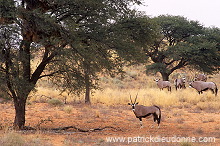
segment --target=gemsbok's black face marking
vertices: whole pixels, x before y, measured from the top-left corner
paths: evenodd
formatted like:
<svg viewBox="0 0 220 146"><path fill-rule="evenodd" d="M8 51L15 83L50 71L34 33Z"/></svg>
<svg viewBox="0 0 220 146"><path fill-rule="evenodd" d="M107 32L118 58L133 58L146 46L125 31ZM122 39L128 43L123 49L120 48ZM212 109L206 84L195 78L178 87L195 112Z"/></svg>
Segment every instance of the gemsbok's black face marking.
<svg viewBox="0 0 220 146"><path fill-rule="evenodd" d="M139 103L137 102L138 103L131 103L133 104L129 103L127 104L132 106L132 110L135 111L135 106Z"/></svg>
<svg viewBox="0 0 220 146"><path fill-rule="evenodd" d="M190 89L191 88L193 88L192 83L191 81L189 84ZM194 81L193 80L193 82L194 82Z"/></svg>

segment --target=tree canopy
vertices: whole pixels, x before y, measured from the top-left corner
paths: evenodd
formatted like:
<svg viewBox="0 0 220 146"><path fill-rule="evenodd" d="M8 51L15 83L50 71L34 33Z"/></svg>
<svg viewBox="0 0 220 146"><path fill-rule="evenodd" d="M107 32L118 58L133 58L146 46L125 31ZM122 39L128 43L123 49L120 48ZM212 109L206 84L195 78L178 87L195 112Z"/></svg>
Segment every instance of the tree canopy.
<svg viewBox="0 0 220 146"><path fill-rule="evenodd" d="M180 16L161 15L157 17L153 18L159 26L159 30L160 34L157 38L152 45L145 49L146 54L150 57L153 63L147 66L147 72L160 72L164 80L168 80L169 76L172 72L176 70L187 66L208 73L213 73L219 70L219 62L220 58L219 47L219 37L220 33L218 28L206 28L204 27L196 21L192 21Z"/></svg>
<svg viewBox="0 0 220 146"><path fill-rule="evenodd" d="M127 61L131 63L143 62L144 55L139 39L144 40L152 39L151 35L155 32L151 29L144 29L151 23L146 23L145 27L138 29L133 26L137 24L144 25L141 21L147 22L145 19L139 20L136 11L129 8L133 4L141 4L140 0L77 0L54 0L50 1L46 0L0 0L0 34L2 55L1 53L0 79L2 82L1 89L13 99L15 108L15 115L14 126L20 129L25 128L25 107L27 98L30 92L34 90L37 82L41 79L46 77L52 81L63 90L74 93L79 93L83 91L87 85L96 87L96 83L92 80L97 78L96 72L107 72L111 73L120 72L124 63ZM36 67L31 66L32 60L37 58L39 62ZM142 32L140 37L136 31Z"/></svg>

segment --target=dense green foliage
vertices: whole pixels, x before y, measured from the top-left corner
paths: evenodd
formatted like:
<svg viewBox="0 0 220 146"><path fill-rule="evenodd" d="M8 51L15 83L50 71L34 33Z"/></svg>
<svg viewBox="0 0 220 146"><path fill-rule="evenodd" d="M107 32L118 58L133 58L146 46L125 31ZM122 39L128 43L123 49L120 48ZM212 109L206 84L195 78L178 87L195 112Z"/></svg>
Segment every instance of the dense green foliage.
<svg viewBox="0 0 220 146"><path fill-rule="evenodd" d="M0 0L1 8L0 14L1 48L2 52L1 57L1 72L2 89L14 100L16 114L14 123L16 128L24 128L25 120L25 106L27 98L30 92L34 90L39 79L47 77L63 90L73 93L79 93L83 91L88 91L93 88L97 88L97 73L102 72L113 74L121 71L123 66L126 62L133 63L143 62L144 54L142 50L139 38L145 40L152 39L151 34L155 34L153 29L145 29L150 22L143 19L144 23L138 20L136 12L130 9L130 5L136 4L140 4L139 0L75 0L24 0L20 1L8 0ZM134 23L143 25L146 22L148 22L140 32L143 32L140 38L136 32L138 28L134 27ZM39 62L36 67L31 65L33 59L37 59Z"/></svg>
<svg viewBox="0 0 220 146"><path fill-rule="evenodd" d="M160 27L160 31L161 35L155 40L153 45L145 49L146 54L150 57L153 63L147 66L147 72L160 72L164 80L168 80L170 74L174 71L181 68L188 67L208 73L214 73L219 71L220 56L219 49L219 41L220 29L216 28L206 28L201 25L196 21L190 21L183 17L179 16L162 15L157 17L153 18Z"/></svg>

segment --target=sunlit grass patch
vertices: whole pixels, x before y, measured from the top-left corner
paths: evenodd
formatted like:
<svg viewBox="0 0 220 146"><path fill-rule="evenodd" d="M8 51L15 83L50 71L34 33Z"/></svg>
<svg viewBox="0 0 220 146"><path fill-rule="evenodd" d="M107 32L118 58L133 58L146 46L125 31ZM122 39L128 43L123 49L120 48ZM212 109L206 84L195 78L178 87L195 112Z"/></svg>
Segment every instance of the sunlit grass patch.
<svg viewBox="0 0 220 146"><path fill-rule="evenodd" d="M63 109L65 112L69 114L72 113L73 109L73 106L69 105L67 105L63 107Z"/></svg>
<svg viewBox="0 0 220 146"><path fill-rule="evenodd" d="M15 131L8 131L6 132L2 135L0 137L0 145L3 146L51 146L52 144L48 142L48 139L47 139L40 134L31 135L31 136L21 134Z"/></svg>
<svg viewBox="0 0 220 146"><path fill-rule="evenodd" d="M178 104L178 99L175 94L173 94L167 91L161 91L158 89L153 88L143 89L130 89L118 90L107 88L109 89L103 90L105 91L96 92L94 96L92 97L92 101L95 103L104 103L108 105L117 104L126 104L130 102L130 96L131 96L133 103L137 95L137 100L135 101L140 103L138 104L147 105L145 106L155 105L166 106L170 106Z"/></svg>
<svg viewBox="0 0 220 146"><path fill-rule="evenodd" d="M165 89L161 90L157 88L151 88L147 87L147 88L122 89L118 88L106 88L102 90L98 90L91 94L91 100L92 104L101 103L108 105L127 105L130 101L130 96L132 97L133 103L137 95L138 96L137 101L140 104L148 106L152 105L156 105L164 107L175 106L187 107L189 108L193 106L197 106L200 109L206 109L210 108L207 102L212 102L214 109L218 108L218 107L220 100L217 95L217 97L215 97L210 91L204 92L205 93L199 95L194 89L190 88L175 91L177 90L173 89L171 93ZM53 105L52 101L57 100L55 101L59 101L60 105L65 102L64 101L64 96L61 96L58 92L58 91L51 94L48 93L50 93L49 89L39 89L40 91L43 90L42 92L37 91L42 94L46 92L46 95L40 98L35 97L32 101L39 101L43 100L44 101L52 104ZM84 95L78 96L74 95L68 95L64 93L67 101L70 103L83 103L84 101ZM46 97L50 95L51 97L49 98Z"/></svg>
<svg viewBox="0 0 220 146"><path fill-rule="evenodd" d="M145 72L144 73L145 67L144 65L138 65L140 66L125 67L125 73L123 77L117 75L113 78L109 76L105 75L100 75L100 83L102 90L92 90L91 97L91 103L93 104L102 103L106 105L127 105L130 101L130 95L131 95L133 102L138 94L137 103L148 106L153 105L157 105L163 107L195 108L209 109L208 105L211 101L215 109L217 108L220 102L219 95L216 97L211 91L207 91L199 95L195 89L191 88L190 89L186 83L186 89L176 90L173 84L173 79L171 75L170 79L172 86L172 91L170 92L166 89L162 90L158 89L153 76L147 76ZM51 85L51 83L44 81L38 86L36 94L29 100L34 101L47 103L50 99L54 98L58 99L64 103L72 104L81 103L85 103L84 94L79 95L70 95L64 92L62 94ZM218 82L219 75L214 78Z"/></svg>
<svg viewBox="0 0 220 146"><path fill-rule="evenodd" d="M21 135L17 133L12 131L12 132L7 133L2 137L0 139L0 145L3 146L23 146L25 144L25 140Z"/></svg>
<svg viewBox="0 0 220 146"><path fill-rule="evenodd" d="M56 98L64 102L69 99L67 98L72 96L69 95L65 92L64 91L61 95L61 92L52 87L37 87L36 90L38 92L31 93L31 98L28 100L31 102L37 102L44 103L49 102L47 101L53 98Z"/></svg>
<svg viewBox="0 0 220 146"><path fill-rule="evenodd" d="M93 104L94 103L104 103L108 105L121 104L127 104L129 101L129 95L128 90L124 89L118 90L120 89L113 89L107 88L107 89L100 91L96 91L91 98Z"/></svg>
<svg viewBox="0 0 220 146"><path fill-rule="evenodd" d="M219 102L211 101L213 102L201 102L197 103L196 107L201 110L211 111L215 111L220 109L220 105Z"/></svg>
<svg viewBox="0 0 220 146"><path fill-rule="evenodd" d="M151 89L152 91L152 93L151 93L153 97L152 101L151 99L152 104L155 104L161 106L166 106L164 107L171 106L177 106L178 104L178 98L175 93L170 92L162 90L163 91L160 91L156 89L158 91L155 91L155 89Z"/></svg>

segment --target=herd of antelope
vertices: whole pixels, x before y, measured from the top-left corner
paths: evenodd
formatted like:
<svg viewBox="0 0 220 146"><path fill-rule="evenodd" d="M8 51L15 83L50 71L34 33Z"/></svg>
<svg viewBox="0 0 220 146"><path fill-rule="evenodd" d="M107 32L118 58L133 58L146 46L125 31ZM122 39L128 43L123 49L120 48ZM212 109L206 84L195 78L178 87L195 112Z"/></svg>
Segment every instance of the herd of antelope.
<svg viewBox="0 0 220 146"><path fill-rule="evenodd" d="M132 109L135 115L140 121L141 128L143 127L142 120L142 118L145 118L151 115L153 115L154 122L157 122L159 128L160 123L161 119L161 112L160 107L156 106L157 105L152 106L148 106L138 105L138 102L136 102L137 98L137 94L133 103L130 95L130 101L132 102L127 104L132 106ZM199 94L201 94L204 92L202 91L211 90L216 97L217 95L218 89L216 84L213 82L207 82L207 76L204 74L200 74L196 75L194 80L189 82L189 87L196 89ZM176 90L181 89L185 89L186 87L186 78L184 77L180 78L178 78L174 80L174 83ZM163 90L163 88L167 88L171 93L171 82L169 81L163 81L159 79L155 79L157 85L160 90Z"/></svg>
<svg viewBox="0 0 220 146"><path fill-rule="evenodd" d="M196 89L199 94L201 94L204 92L202 91L211 90L216 97L217 95L218 89L216 84L213 82L207 82L207 76L204 74L200 74L196 75L194 80L189 82L189 87ZM174 80L174 83L176 90L181 89L187 88L186 87L186 78L184 77L180 78L178 78ZM156 82L159 89L163 90L163 88L167 88L169 92L170 91L171 93L171 82L169 81L163 81L159 79L155 79Z"/></svg>

